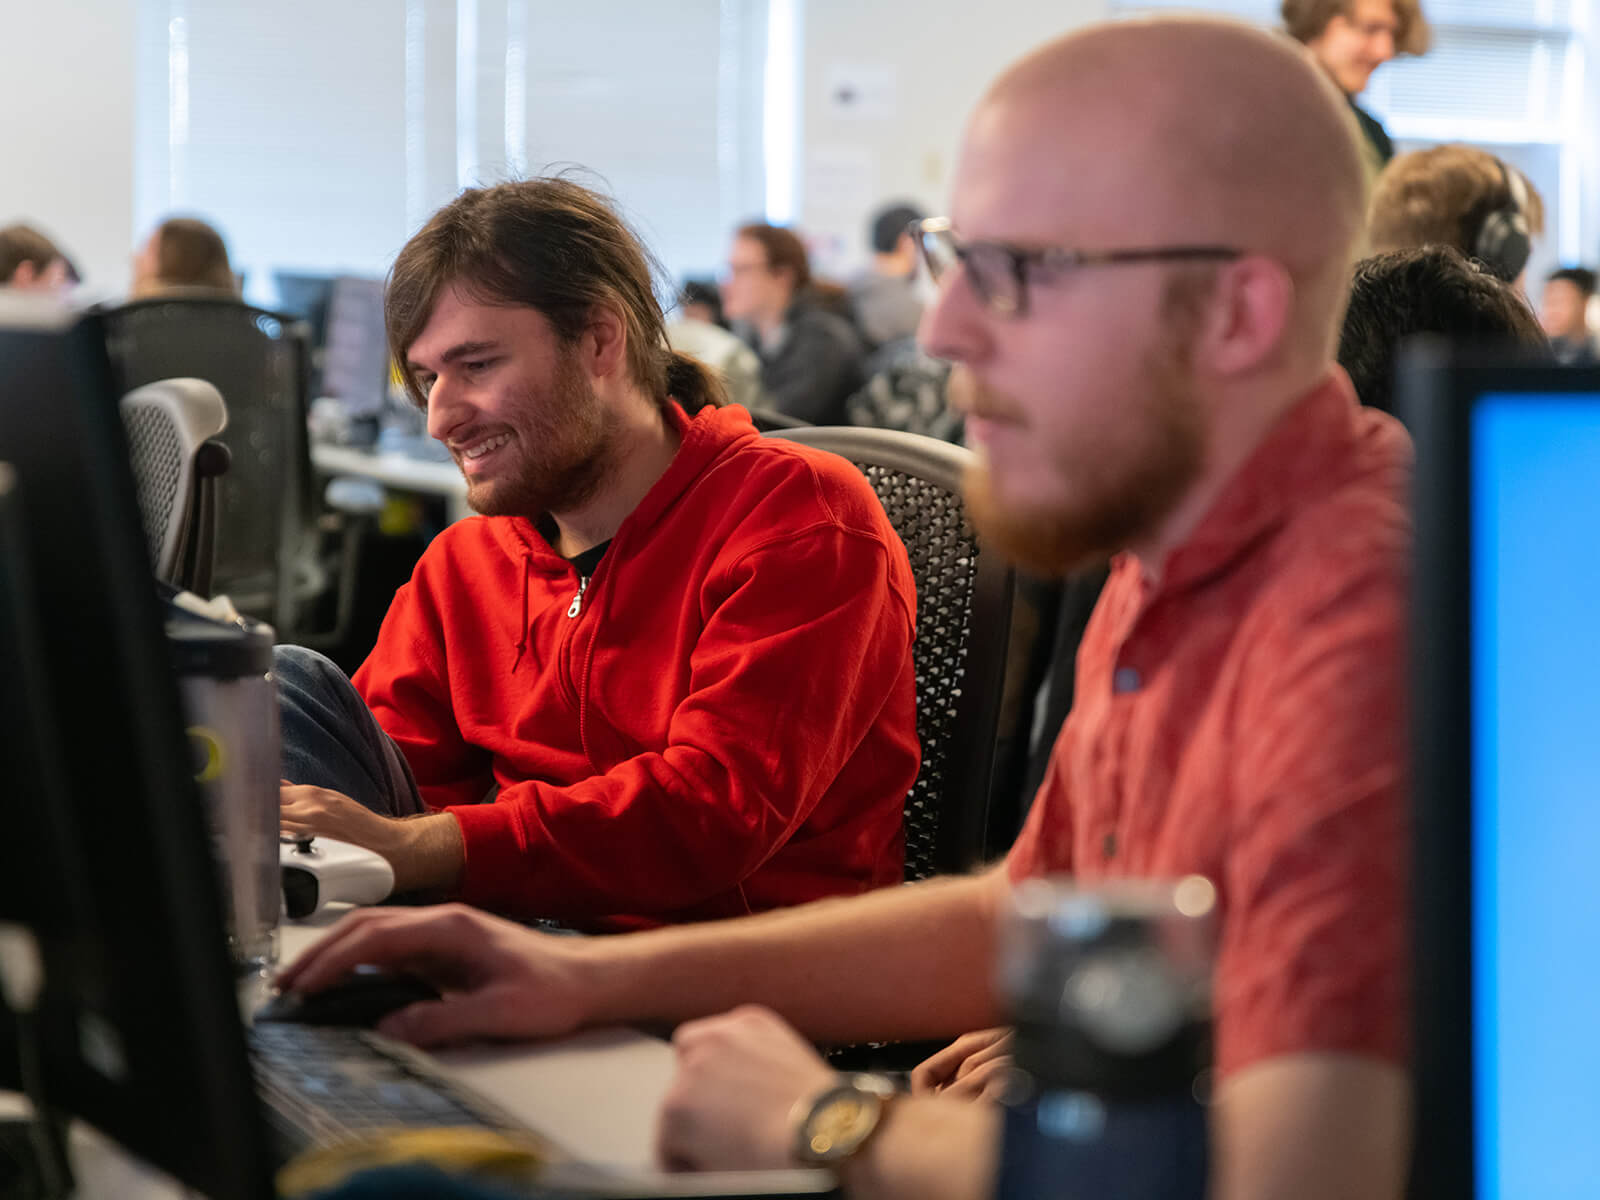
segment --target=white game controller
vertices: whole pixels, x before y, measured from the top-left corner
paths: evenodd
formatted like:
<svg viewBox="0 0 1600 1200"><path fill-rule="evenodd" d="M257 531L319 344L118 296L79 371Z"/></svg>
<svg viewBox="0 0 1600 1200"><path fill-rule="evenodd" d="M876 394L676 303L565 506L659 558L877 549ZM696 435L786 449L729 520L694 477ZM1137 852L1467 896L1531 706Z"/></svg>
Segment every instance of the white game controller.
<svg viewBox="0 0 1600 1200"><path fill-rule="evenodd" d="M347 902L360 905L379 903L391 894L394 884L393 870L387 860L374 851L351 844L323 837L302 837L294 839L280 839L280 863L286 916L290 919L301 919L319 912L330 902Z"/></svg>

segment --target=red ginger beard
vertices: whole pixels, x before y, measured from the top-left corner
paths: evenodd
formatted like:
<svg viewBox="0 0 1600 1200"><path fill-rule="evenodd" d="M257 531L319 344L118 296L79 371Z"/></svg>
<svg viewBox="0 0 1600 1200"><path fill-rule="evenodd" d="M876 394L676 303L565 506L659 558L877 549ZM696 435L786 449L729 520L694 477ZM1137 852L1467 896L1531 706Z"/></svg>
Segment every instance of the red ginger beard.
<svg viewBox="0 0 1600 1200"><path fill-rule="evenodd" d="M1163 302L1164 334L1145 358L1143 386L1127 399L1128 409L1120 415L1126 432L1120 446L1082 444L1067 448L1057 467L1071 478L1075 497L1071 503L1017 504L1003 499L984 455L965 474L964 491L968 514L981 539L1027 570L1046 576L1061 575L1092 566L1156 533L1197 479L1204 464L1204 422L1193 388L1191 352L1198 301L1210 285L1192 278L1170 282ZM1019 412L1019 405L966 376L951 378L954 387L970 389L962 408L975 414Z"/></svg>

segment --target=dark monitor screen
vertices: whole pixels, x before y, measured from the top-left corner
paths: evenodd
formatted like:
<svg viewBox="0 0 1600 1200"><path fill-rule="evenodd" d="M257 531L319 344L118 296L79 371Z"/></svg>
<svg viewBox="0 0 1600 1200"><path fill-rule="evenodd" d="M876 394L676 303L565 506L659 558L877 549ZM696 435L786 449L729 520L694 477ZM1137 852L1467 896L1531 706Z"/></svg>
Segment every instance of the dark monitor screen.
<svg viewBox="0 0 1600 1200"><path fill-rule="evenodd" d="M324 337L329 299L333 284L333 276L283 271L275 271L272 276L278 295L276 310L302 318L308 323L313 348L320 347Z"/></svg>
<svg viewBox="0 0 1600 1200"><path fill-rule="evenodd" d="M10 845L8 862L28 854L28 887L9 915L39 933L46 975L33 1038L45 1100L61 1111L81 1117L183 1182L210 1195L270 1196L270 1159L253 1089L201 800L192 777L174 676L148 560L103 335L97 320L0 297L0 460L9 464L25 519L18 535L0 542L8 560L2 576L21 596L0 623L0 664L30 663L46 684L24 701L35 753L11 756L22 775L59 792L66 845L55 845L31 806L53 802L32 783L0 791L6 832L32 828L31 845ZM18 1046L0 1047L0 1085L17 1087ZM14 1021L3 1019L0 1039L19 1037Z"/></svg>
<svg viewBox="0 0 1600 1200"><path fill-rule="evenodd" d="M1402 375L1402 412L1417 441L1417 601L1415 619L1418 1182L1422 1195L1545 1200L1593 1195L1600 1172L1600 1040L1593 1014L1600 991L1600 892L1591 880L1600 838L1600 559L1593 546L1600 501L1600 369L1513 366L1455 356L1437 348L1422 353Z"/></svg>
<svg viewBox="0 0 1600 1200"><path fill-rule="evenodd" d="M382 413L388 395L389 357L384 321L383 280L341 276L333 281L329 297L320 387L320 394L339 399L350 417L377 417Z"/></svg>

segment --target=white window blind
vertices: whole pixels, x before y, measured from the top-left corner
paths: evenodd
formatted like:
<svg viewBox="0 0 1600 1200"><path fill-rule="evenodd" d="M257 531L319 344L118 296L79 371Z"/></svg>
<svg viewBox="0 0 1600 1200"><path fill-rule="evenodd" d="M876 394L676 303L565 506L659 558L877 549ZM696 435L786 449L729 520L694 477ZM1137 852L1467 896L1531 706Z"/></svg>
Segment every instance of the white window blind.
<svg viewBox="0 0 1600 1200"><path fill-rule="evenodd" d="M135 161L137 222L142 234L174 210L203 216L224 231L237 268L245 271L253 295L268 286L273 267L379 274L406 237L405 13L403 4L364 5L303 0L277 0L269 6L230 0L143 0L140 24Z"/></svg>
<svg viewBox="0 0 1600 1200"><path fill-rule="evenodd" d="M731 228L763 211L760 64L764 51L764 5L710 0L614 0L578 6L562 0L535 0L529 17L526 135L528 160L535 171L575 163L596 173L674 275L711 273L723 261Z"/></svg>
<svg viewBox="0 0 1600 1200"><path fill-rule="evenodd" d="M1581 43L1570 31L1454 26L1437 27L1433 46L1424 57L1397 60L1379 71L1363 100L1399 137L1494 142L1558 142L1576 134L1580 111L1575 90L1581 85Z"/></svg>
<svg viewBox="0 0 1600 1200"><path fill-rule="evenodd" d="M253 300L274 303L273 270L381 275L414 228L461 187L564 165L581 165L608 188L674 275L711 271L721 260L729 229L764 208L761 111L766 0L602 0L583 6L552 0L243 0L139 0L134 212L142 232L173 211L201 215L222 229Z"/></svg>

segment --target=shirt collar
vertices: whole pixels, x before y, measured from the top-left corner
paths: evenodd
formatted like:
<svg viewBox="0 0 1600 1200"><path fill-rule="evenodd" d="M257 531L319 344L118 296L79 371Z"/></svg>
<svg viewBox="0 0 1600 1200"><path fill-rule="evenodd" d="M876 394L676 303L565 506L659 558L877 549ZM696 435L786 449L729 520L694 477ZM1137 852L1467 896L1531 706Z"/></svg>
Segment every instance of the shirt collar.
<svg viewBox="0 0 1600 1200"><path fill-rule="evenodd" d="M1343 370L1334 366L1322 380L1292 405L1258 445L1227 484L1189 538L1168 555L1161 571L1159 589L1167 593L1195 586L1220 571L1281 526L1300 503L1316 498L1319 480L1328 475L1330 467L1345 460L1339 449L1357 438L1359 406L1352 385Z"/></svg>

